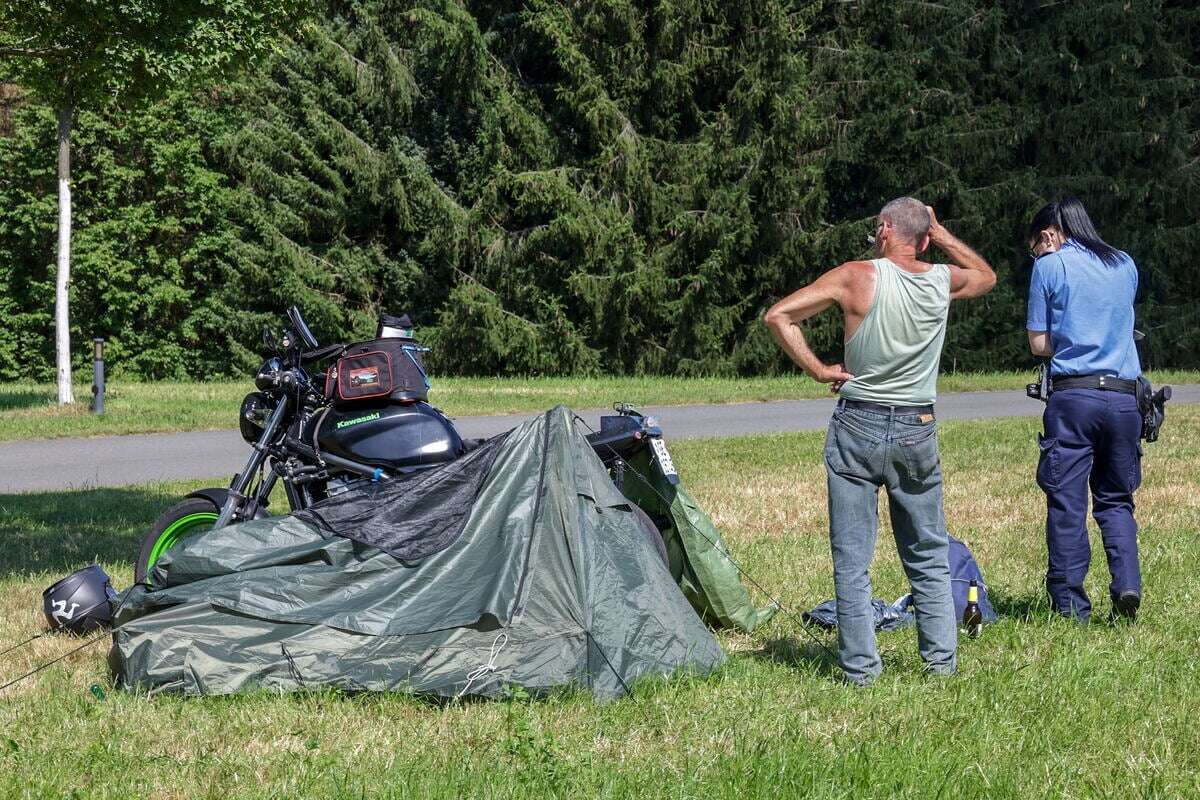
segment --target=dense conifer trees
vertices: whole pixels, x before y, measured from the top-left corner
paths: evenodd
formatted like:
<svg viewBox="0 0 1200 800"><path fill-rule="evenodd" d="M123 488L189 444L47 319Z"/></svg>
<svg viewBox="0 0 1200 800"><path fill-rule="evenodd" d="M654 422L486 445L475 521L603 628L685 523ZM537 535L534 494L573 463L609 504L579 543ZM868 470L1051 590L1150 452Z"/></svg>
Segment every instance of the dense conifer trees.
<svg viewBox="0 0 1200 800"><path fill-rule="evenodd" d="M1022 324L1028 267L1019 236L1032 211L1058 191L1080 193L1109 241L1128 250L1143 267L1149 298L1142 308L1157 364L1200 366L1200 320L1191 299L1200 289L1190 254L1197 249L1198 16L1188 3L1157 0L1065 4L942 2L785 2L778 0L568 3L359 0L333 4L323 20L250 75L197 95L175 95L145 114L82 115L79 181L96 183L77 220L76 335L111 337L118 368L151 377L228 372L253 359L258 328L295 300L327 338L370 335L379 310L411 311L435 345L438 370L473 373L761 373L786 368L756 320L770 301L842 260L864 255L872 215L893 196L912 193L937 206L944 221L993 260L1002 282L986 300L956 308L945 360L947 368L1010 368L1027 362ZM0 375L47 377L52 358L47 276L53 260L53 165L44 158L54 130L47 111L29 99L13 107L8 135L1 132L0 245ZM811 339L832 355L841 347L835 320L814 323Z"/></svg>

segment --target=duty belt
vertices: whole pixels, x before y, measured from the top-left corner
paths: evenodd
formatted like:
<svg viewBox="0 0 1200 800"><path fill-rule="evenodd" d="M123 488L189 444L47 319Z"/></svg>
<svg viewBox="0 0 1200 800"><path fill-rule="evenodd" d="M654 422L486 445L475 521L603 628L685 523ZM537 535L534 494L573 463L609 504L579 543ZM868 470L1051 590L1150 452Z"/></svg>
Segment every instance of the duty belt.
<svg viewBox="0 0 1200 800"><path fill-rule="evenodd" d="M906 415L932 415L934 411L934 405L910 406L891 406L864 401L852 400L843 398L838 400L838 408L849 408L885 414Z"/></svg>
<svg viewBox="0 0 1200 800"><path fill-rule="evenodd" d="M1051 378L1052 391L1060 391L1068 389L1096 389L1132 395L1137 395L1137 384L1135 380L1122 379L1118 377L1109 375L1094 375L1085 375L1055 376Z"/></svg>

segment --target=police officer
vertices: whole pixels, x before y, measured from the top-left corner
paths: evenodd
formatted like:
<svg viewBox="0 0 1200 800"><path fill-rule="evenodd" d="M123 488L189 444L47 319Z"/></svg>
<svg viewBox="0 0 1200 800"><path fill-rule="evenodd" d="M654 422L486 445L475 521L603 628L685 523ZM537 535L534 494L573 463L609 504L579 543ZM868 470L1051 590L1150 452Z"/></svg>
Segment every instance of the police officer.
<svg viewBox="0 0 1200 800"><path fill-rule="evenodd" d="M1028 243L1035 259L1028 302L1027 327L1031 352L1050 359L1051 393L1044 415L1044 435L1040 436L1037 481L1046 494L1048 564L1046 586L1052 608L1062 615L1085 622L1091 615L1091 603L1083 585L1091 558L1086 522L1089 485L1091 489L1093 516L1100 528L1111 578L1112 617L1135 618L1142 599L1133 495L1141 481L1141 420L1136 397L1136 381L1141 371L1133 335L1137 270L1131 257L1102 241L1080 200L1068 196L1037 211L1028 230Z"/></svg>

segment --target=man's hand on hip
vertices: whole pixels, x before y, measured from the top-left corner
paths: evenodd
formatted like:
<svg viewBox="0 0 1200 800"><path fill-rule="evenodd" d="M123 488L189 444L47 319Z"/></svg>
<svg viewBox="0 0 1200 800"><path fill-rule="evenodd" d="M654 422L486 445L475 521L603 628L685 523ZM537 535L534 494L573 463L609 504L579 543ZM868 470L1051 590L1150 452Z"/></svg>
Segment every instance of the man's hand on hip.
<svg viewBox="0 0 1200 800"><path fill-rule="evenodd" d="M845 382L854 378L854 376L846 370L844 364L839 363L834 365L822 365L813 371L811 376L815 380L822 383L830 383L830 392L837 393L841 389Z"/></svg>

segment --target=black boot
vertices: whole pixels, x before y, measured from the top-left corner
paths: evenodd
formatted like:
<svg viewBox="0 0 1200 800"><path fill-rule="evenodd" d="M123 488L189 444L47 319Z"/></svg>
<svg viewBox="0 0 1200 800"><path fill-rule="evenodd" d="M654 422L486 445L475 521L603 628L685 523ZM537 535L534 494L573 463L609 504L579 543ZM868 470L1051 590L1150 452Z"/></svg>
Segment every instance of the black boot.
<svg viewBox="0 0 1200 800"><path fill-rule="evenodd" d="M1114 600L1113 611L1113 615L1115 619L1125 619L1131 621L1135 620L1140 606L1140 595L1136 591L1128 590L1120 593Z"/></svg>

